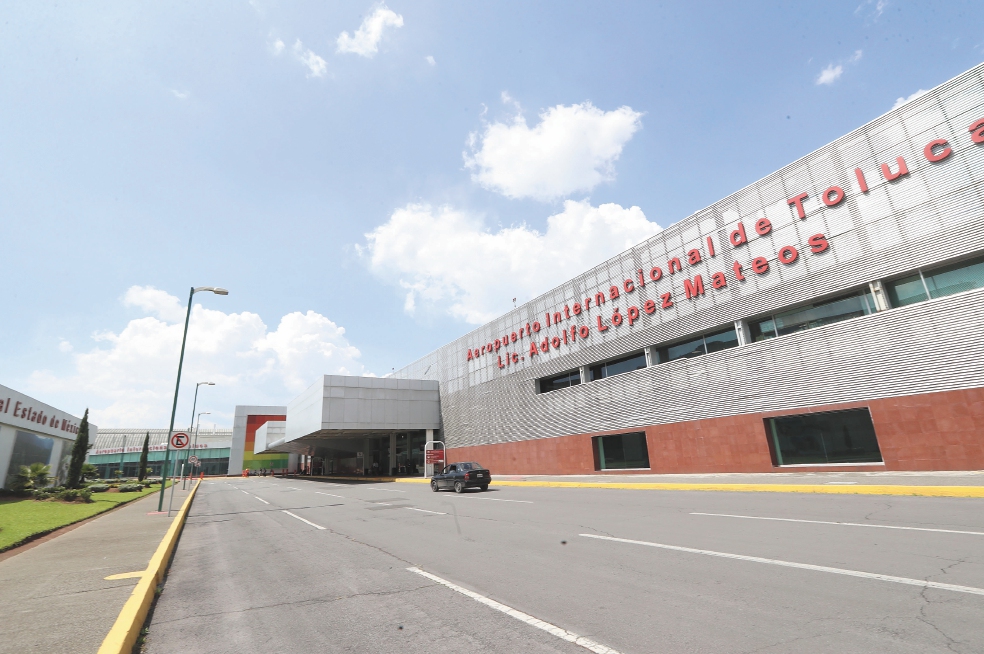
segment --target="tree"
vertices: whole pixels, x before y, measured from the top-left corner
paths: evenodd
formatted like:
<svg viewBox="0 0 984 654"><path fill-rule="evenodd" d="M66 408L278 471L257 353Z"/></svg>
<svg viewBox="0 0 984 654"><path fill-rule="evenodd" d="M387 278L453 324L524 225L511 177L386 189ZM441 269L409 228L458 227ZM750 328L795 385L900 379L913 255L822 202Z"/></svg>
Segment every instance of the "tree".
<svg viewBox="0 0 984 654"><path fill-rule="evenodd" d="M95 479L99 476L99 472L97 467L90 463L85 463L82 467L81 472L81 476L83 480L88 480Z"/></svg>
<svg viewBox="0 0 984 654"><path fill-rule="evenodd" d="M147 431L143 444L138 466L138 481L143 481L147 475L148 467L149 441L149 433Z"/></svg>
<svg viewBox="0 0 984 654"><path fill-rule="evenodd" d="M48 485L50 478L50 466L37 462L29 466L21 465L11 485L12 490L22 492L31 489L41 489Z"/></svg>
<svg viewBox="0 0 984 654"><path fill-rule="evenodd" d="M66 483L66 487L71 488L79 488L82 476L82 467L85 461L89 447L89 438L88 409L86 409L78 431L72 451Z"/></svg>
<svg viewBox="0 0 984 654"><path fill-rule="evenodd" d="M31 464L28 469L32 485L33 488L37 489L46 487L50 480L50 466L39 462Z"/></svg>

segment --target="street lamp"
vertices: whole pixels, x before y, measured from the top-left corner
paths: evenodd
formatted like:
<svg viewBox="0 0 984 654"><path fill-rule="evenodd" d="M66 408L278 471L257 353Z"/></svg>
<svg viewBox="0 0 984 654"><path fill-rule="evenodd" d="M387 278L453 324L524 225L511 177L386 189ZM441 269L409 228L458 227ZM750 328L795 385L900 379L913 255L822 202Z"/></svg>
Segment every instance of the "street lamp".
<svg viewBox="0 0 984 654"><path fill-rule="evenodd" d="M158 512L162 512L164 490L167 478L167 468L169 461L170 442L174 425L184 355L193 297L196 292L211 292L217 295L228 295L228 290L217 287L192 287L190 290L180 354L176 385L173 401L171 418L167 435L167 447L165 451L165 458L162 470L161 490L159 498Z"/></svg>
<svg viewBox="0 0 984 654"><path fill-rule="evenodd" d="M211 412L199 412L194 431L194 440L189 450L189 454L185 457L187 462L190 458L192 453L197 447L197 441L198 431L200 424L200 419L201 415L207 415ZM200 466L200 461L198 460L196 454L196 463L188 465L189 472L187 477L183 477L183 490L184 490L186 481L192 477L194 468Z"/></svg>
<svg viewBox="0 0 984 654"><path fill-rule="evenodd" d="M195 410L197 405L197 396L200 386L204 385L215 386L214 382L198 382L196 385L195 394L193 404L192 420L189 426L189 432L191 432L194 427ZM186 454L186 460L191 456L193 448L189 448L189 450Z"/></svg>
<svg viewBox="0 0 984 654"><path fill-rule="evenodd" d="M198 433L200 426L200 417L203 415L210 415L210 412L201 412L197 414L197 423L195 427L194 436L194 442L192 448L194 451L197 447L197 443Z"/></svg>
<svg viewBox="0 0 984 654"><path fill-rule="evenodd" d="M196 387L193 405L192 417L193 419L192 424L189 425L189 431L193 428L194 419L195 415L195 410L197 403L197 394L200 386L204 385L215 386L214 382L197 382Z"/></svg>

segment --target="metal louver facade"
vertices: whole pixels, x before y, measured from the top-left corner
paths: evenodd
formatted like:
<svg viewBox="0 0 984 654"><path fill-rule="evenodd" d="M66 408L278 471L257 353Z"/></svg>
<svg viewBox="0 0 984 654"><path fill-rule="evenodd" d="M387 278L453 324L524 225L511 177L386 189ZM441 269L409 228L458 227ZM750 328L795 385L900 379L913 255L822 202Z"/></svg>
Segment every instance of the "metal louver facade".
<svg viewBox="0 0 984 654"><path fill-rule="evenodd" d="M693 358L673 361L547 393L537 393L537 379L705 333L803 304L870 287L871 283L984 253L984 143L975 143L970 126L984 117L984 68L982 64L670 227L655 236L394 373L397 377L436 380L440 383L443 430L448 448L485 446L756 413L984 387L984 289L971 290ZM537 321L541 331L507 348L522 355L531 343L549 339L574 325L589 325L590 336L525 357L503 369L498 351L469 358L469 353ZM658 265L665 271L671 257L682 258L684 270L641 285L558 326L547 327L545 316L630 280ZM615 306L624 317L631 305L641 309L649 299L660 308L617 326L610 321ZM953 153L934 163L923 150L931 141L943 139ZM707 288L704 293L687 300L682 284L700 274ZM778 261L777 254L784 245L795 245L801 254L791 265ZM821 197L834 185L845 191L845 200L827 207ZM806 244L814 234L824 234L830 248L813 255ZM748 243L735 248L728 239L740 223L749 231ZM909 173L890 181L880 171L884 163L894 172L902 156ZM770 267L766 274L752 274L747 267L755 257L765 257ZM768 217L772 230L762 237L752 232L754 223ZM700 263L688 265L684 254L695 248L705 253ZM711 289L711 276L725 271L727 287ZM806 192L803 219L789 200ZM746 268L746 279L739 282L732 271L736 261ZM664 293L672 293L672 308L661 308ZM868 189L863 190L855 169L862 169Z"/></svg>

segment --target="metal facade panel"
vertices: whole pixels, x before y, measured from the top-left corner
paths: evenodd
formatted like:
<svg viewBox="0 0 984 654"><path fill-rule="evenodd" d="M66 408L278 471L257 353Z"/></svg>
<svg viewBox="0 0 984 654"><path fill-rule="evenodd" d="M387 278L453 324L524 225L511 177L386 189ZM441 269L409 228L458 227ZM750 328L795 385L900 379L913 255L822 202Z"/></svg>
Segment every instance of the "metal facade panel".
<svg viewBox="0 0 984 654"><path fill-rule="evenodd" d="M984 65L980 65L659 233L652 238L519 307L396 372L395 377L438 380L441 386L441 408L447 444L461 446L538 438L757 411L984 385L980 315L984 315L984 294L970 292L688 360L674 362L538 396L534 380L651 346L663 344L804 303L865 287L869 281L888 278L981 251L984 228L984 145L972 143L967 125L984 116ZM690 247L700 247L704 261L627 294L562 325L589 324L592 333L586 339L500 369L495 354L467 360L467 352L537 321L545 324L545 315L637 276L635 271L657 265L666 273L669 257L682 258ZM672 291L674 306L600 333L595 326L598 314L608 321L615 306L625 315L629 305L639 306ZM700 274L706 285L715 271L726 271L729 286L684 300L682 278ZM922 148L934 138L947 138L954 153L943 162L929 163ZM848 197L837 207L824 207L821 193L834 184L843 188ZM819 232L827 236L831 249L819 255L810 254L806 239ZM727 237L740 221L749 232L749 244L732 249ZM777 262L776 252L785 244L799 248L800 258L788 267ZM896 171L903 156L910 173L890 182L882 178L881 163ZM749 262L758 255L769 259L770 271L762 276L747 273ZM786 200L804 192L806 219L801 220ZM774 229L767 237L753 235L753 224L767 216ZM737 260L746 268L747 281L738 283L730 271ZM863 169L869 190L862 194L854 168ZM713 237L717 256L708 257L703 243ZM537 337L560 335L559 329L543 327ZM508 347L524 355L529 338Z"/></svg>

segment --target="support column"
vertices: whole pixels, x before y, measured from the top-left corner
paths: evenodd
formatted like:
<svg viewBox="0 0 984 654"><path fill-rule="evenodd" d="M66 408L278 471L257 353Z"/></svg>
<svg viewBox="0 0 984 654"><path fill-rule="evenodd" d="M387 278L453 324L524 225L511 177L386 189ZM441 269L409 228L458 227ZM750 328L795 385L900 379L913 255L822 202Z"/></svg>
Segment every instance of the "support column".
<svg viewBox="0 0 984 654"><path fill-rule="evenodd" d="M752 342L748 323L744 320L736 320L734 323L738 339L739 346L743 346Z"/></svg>
<svg viewBox="0 0 984 654"><path fill-rule="evenodd" d="M879 312L890 309L890 305L881 280L876 280L869 283L869 288L875 304L875 310Z"/></svg>
<svg viewBox="0 0 984 654"><path fill-rule="evenodd" d="M394 476L396 475L397 462L396 453L396 433L390 433L389 452L389 464L390 470L386 472Z"/></svg>

